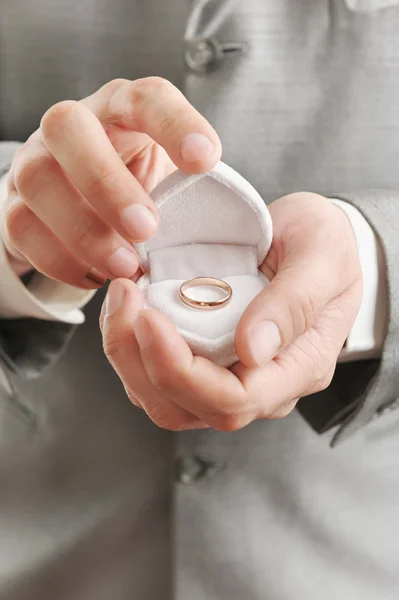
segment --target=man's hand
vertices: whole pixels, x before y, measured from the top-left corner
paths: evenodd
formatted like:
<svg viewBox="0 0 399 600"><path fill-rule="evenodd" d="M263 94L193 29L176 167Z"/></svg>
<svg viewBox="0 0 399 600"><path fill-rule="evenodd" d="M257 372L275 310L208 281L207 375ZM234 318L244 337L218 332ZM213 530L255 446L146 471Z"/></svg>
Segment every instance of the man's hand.
<svg viewBox="0 0 399 600"><path fill-rule="evenodd" d="M220 158L221 145L217 135L209 124L170 82L154 77L131 82L124 80L111 81L91 96L79 102L67 101L55 105L46 112L39 128L16 154L8 179L8 197L1 207L0 233L15 269L20 274L34 267L47 276L80 288L95 288L103 284L107 278L123 277L130 278L136 274L139 264L131 243L144 240L155 234L158 219L156 209L148 194L156 184L177 167L188 173L204 172L213 167Z"/></svg>
<svg viewBox="0 0 399 600"><path fill-rule="evenodd" d="M353 324L360 306L362 294L362 279L354 233L345 213L325 198L315 194L299 193L282 198L270 206L274 227L274 239L270 253L261 270L273 280L250 304L239 323L236 334L236 348L240 361L228 370L193 354L172 323L162 314L153 310L143 310L143 298L137 286L132 281L118 280L111 283L101 318L101 324L106 355L119 375L132 402L142 407L156 424L170 430L210 427L222 430L236 430L259 418L282 418L291 411L299 398L326 388L332 379L338 355Z"/></svg>

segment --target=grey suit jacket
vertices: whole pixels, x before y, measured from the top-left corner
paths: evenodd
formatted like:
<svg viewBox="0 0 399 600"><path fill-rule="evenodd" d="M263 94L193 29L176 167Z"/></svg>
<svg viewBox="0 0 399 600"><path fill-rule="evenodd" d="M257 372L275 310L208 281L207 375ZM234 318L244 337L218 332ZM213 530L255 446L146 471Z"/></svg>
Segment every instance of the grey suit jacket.
<svg viewBox="0 0 399 600"><path fill-rule="evenodd" d="M271 0L196 2L186 29L193 3L185 0L164 0L60 3L46 0L31 4L16 0L2 6L0 25L0 171L7 171L16 147L11 141L23 142L37 126L44 111L58 100L84 97L112 78L161 75L175 82L216 127L224 145L224 160L251 181L268 203L286 193L305 189L342 198L354 204L372 224L384 247L389 283L390 315L389 328L381 360L341 366L327 392L301 401L299 409L306 421L293 414L284 424L259 423L230 436L210 432L182 435L177 442L177 480L202 484L175 488L175 526L166 517L171 506L169 482L173 453L172 435L157 430L129 407L113 373L104 364L96 322L100 296L88 307L88 319L61 360L53 365L72 332L67 325L24 320L0 322L3 382L0 400L0 482L7 491L0 499L0 538L12 540L9 547L0 541L0 586L1 600L84 598L129 598L132 588L139 598L272 598L306 598L389 599L399 587L396 562L389 563L392 552L399 556L397 541L380 540L386 521L370 523L375 501L365 499L381 472L380 491L392 501L375 511L399 524L398 482L392 479L393 455L399 448L395 409L398 395L399 288L397 226L399 207L399 148L397 96L399 88L399 3L392 0ZM340 546L326 524L332 510L347 561L339 560ZM367 560L360 559L361 548L387 571L366 574ZM364 502L364 512L356 528L350 512ZM203 475L225 473L209 488ZM276 576L279 561L288 556L293 560L283 564L286 576ZM314 526L306 518L306 506L314 506ZM361 457L373 463L363 479ZM327 444L346 440L345 444L331 452ZM176 542L174 568L169 547ZM323 586L334 571L334 586ZM159 577L147 566L153 560ZM313 550L323 548L323 561ZM271 569L262 569L263 555ZM219 469L228 462L234 471Z"/></svg>

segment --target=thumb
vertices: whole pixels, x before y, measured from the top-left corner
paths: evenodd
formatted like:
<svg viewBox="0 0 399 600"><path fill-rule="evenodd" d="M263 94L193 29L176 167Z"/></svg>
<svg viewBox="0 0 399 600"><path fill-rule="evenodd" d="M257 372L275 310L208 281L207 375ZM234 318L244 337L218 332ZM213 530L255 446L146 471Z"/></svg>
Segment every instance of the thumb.
<svg viewBox="0 0 399 600"><path fill-rule="evenodd" d="M333 259L326 253L309 256L309 246L302 252L297 250L282 263L275 277L268 285L250 304L244 313L238 325L235 340L237 354L241 362L248 367L254 367L264 365L277 355L280 350L291 343L313 326L324 306L341 292L342 282Z"/></svg>

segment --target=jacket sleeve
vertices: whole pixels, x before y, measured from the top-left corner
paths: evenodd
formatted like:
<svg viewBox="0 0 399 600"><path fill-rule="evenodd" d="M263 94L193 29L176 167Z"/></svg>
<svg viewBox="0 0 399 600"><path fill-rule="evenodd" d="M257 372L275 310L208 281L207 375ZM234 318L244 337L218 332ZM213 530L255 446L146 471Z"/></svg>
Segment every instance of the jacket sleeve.
<svg viewBox="0 0 399 600"><path fill-rule="evenodd" d="M15 274L9 263L0 239L0 360L7 369L20 378L28 379L38 377L44 369L56 361L63 351L72 335L76 324L83 322L84 316L80 309L89 301L94 293L79 290L51 280L40 274L34 272L21 279ZM4 188L3 184L5 175L9 169L15 152L21 144L10 142L0 142L0 191ZM0 202L4 193L1 192Z"/></svg>
<svg viewBox="0 0 399 600"><path fill-rule="evenodd" d="M334 197L349 203L358 209L371 225L379 241L384 254L387 277L388 299L388 324L380 359L360 361L350 364L338 365L332 384L324 392L302 399L298 406L299 411L315 430L322 433L334 427L339 426L333 437L332 446L339 444L351 436L377 416L398 406L399 386L399 273L398 265L399 257L398 223L399 219L399 191L389 190L370 190L362 192L335 194Z"/></svg>

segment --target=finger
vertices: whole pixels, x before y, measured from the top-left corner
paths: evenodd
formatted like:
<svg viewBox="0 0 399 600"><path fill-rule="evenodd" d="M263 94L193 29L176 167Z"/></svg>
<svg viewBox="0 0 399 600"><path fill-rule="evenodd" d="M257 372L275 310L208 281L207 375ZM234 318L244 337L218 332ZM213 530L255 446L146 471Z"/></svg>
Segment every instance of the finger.
<svg viewBox="0 0 399 600"><path fill-rule="evenodd" d="M102 305L99 318L99 324L101 333L103 334L104 330L104 323L106 312L106 298L105 298L102 304Z"/></svg>
<svg viewBox="0 0 399 600"><path fill-rule="evenodd" d="M269 420L274 420L281 419L286 417L293 411L297 404L299 400L299 398L297 399L291 400L288 402L283 404L274 412L267 416Z"/></svg>
<svg viewBox="0 0 399 600"><path fill-rule="evenodd" d="M356 282L346 282L344 274L344 257L340 260L336 240L322 238L321 231L307 232L287 253L278 268L276 276L268 285L248 306L237 327L235 340L237 353L241 361L249 367L266 364L283 348L290 344L315 324L321 312L329 302L345 291L345 286L355 285ZM349 313L355 320L358 304L354 301ZM338 319L344 318L344 314L338 315Z"/></svg>
<svg viewBox="0 0 399 600"><path fill-rule="evenodd" d="M15 187L27 205L36 215L62 242L75 256L96 268L109 278L120 277L132 278L138 268L139 262L133 247L109 225L100 216L65 175L62 169L41 141L27 145L25 151L20 154L14 172Z"/></svg>
<svg viewBox="0 0 399 600"><path fill-rule="evenodd" d="M86 263L74 256L60 241L34 214L20 199L12 204L5 217L7 233L12 246L30 262L35 269L49 277L73 286L85 289L96 289L104 285L106 279L103 275Z"/></svg>
<svg viewBox="0 0 399 600"><path fill-rule="evenodd" d="M58 104L49 109L42 119L41 128L45 145L80 191L106 222L128 240L133 242L142 241L154 235L157 227L157 212L154 204L143 188L130 172L113 147L102 125L91 111L82 103L67 101Z"/></svg>
<svg viewBox="0 0 399 600"><path fill-rule="evenodd" d="M214 167L221 157L221 143L215 131L204 117L191 105L180 91L167 80L157 77L150 77L134 81L118 80L110 82L93 95L83 101L90 107L103 124L106 129L111 126L117 126L145 133L165 149L175 165L187 173L198 173L207 171Z"/></svg>
<svg viewBox="0 0 399 600"><path fill-rule="evenodd" d="M102 336L104 333L104 323L106 315L107 296L106 296L102 304L99 320L100 332L101 330ZM129 389L125 387L125 391L130 401L138 408L143 409L142 405L141 404L134 394L134 393L129 390Z"/></svg>
<svg viewBox="0 0 399 600"><path fill-rule="evenodd" d="M283 350L277 357L263 366L250 370L241 363L237 363L232 369L256 404L258 418L277 419L285 417L294 409L299 398L324 390L330 384L334 371L334 363L327 360L323 365L315 355L308 340L302 339L300 345ZM322 348L321 341L317 347ZM310 334L306 333L303 338Z"/></svg>
<svg viewBox="0 0 399 600"><path fill-rule="evenodd" d="M260 414L265 418L280 418L292 410L299 398L324 390L330 383L335 371L337 358L348 330L351 317L349 312L341 318L337 318L340 314L339 303L348 304L352 295L352 291L346 291L339 300L335 300L328 303L319 318L316 325L307 331L288 347L280 352L275 358L262 367L249 369L239 362L231 369L240 379L251 397L258 400Z"/></svg>
<svg viewBox="0 0 399 600"><path fill-rule="evenodd" d="M164 394L154 388L142 364L138 345L133 332L133 323L139 311L143 309L143 298L140 291L132 282L125 280L116 280L110 284L106 300L105 314L102 326L105 353L122 381L129 398L138 401L155 424L165 429L176 430L199 428L203 428L204 424L198 421L196 417L178 406Z"/></svg>
<svg viewBox="0 0 399 600"><path fill-rule="evenodd" d="M190 349L171 322L162 314L153 310L144 310L135 321L135 334L140 347L140 352L144 367L154 386L174 399L176 403L212 427L219 429L231 430L241 428L256 417L253 406L249 403L244 389L239 380L229 371L201 357L194 357Z"/></svg>
<svg viewBox="0 0 399 600"><path fill-rule="evenodd" d="M99 320L99 324L101 332L102 334L103 332L104 320L105 320L106 312L106 306L107 302L106 301L106 296L101 307L101 308ZM137 282L139 278L143 275L143 273L140 268L139 270L134 277L129 280L136 282Z"/></svg>

